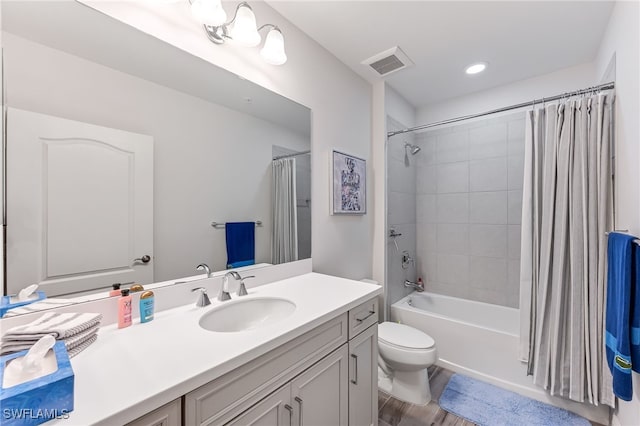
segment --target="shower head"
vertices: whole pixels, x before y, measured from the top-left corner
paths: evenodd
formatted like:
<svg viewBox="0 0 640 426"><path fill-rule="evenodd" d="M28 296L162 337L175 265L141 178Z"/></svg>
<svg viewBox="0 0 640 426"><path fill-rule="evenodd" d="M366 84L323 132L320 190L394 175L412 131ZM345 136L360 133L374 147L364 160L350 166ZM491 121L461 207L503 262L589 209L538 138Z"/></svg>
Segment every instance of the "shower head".
<svg viewBox="0 0 640 426"><path fill-rule="evenodd" d="M410 144L406 142L405 143L405 149L409 147L409 151L412 155L416 155L421 149L419 146Z"/></svg>

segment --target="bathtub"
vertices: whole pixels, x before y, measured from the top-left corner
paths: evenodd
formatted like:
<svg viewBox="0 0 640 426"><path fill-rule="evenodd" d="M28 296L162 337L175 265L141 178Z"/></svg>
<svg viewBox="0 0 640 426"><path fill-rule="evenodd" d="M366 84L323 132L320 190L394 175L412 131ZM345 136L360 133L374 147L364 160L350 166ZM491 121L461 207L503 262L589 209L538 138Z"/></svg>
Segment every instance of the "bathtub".
<svg viewBox="0 0 640 426"><path fill-rule="evenodd" d="M582 404L552 396L533 384L531 377L526 375L526 364L518 361L519 327L519 310L511 308L425 292L421 293L414 292L397 302L391 306L391 320L406 324L421 330L429 335L435 340L439 359L437 364L442 367L475 378L538 400L572 411L598 423L609 424L609 411L607 407Z"/></svg>

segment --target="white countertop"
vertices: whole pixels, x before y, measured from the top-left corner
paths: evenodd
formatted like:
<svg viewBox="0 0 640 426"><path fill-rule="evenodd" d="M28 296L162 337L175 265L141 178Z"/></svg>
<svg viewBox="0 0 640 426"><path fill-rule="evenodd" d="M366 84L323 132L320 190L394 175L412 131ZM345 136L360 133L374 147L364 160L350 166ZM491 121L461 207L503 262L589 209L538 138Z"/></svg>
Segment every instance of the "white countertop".
<svg viewBox="0 0 640 426"><path fill-rule="evenodd" d="M251 330L232 333L220 333L208 331L200 327L198 323L202 315L219 306L234 301L218 302L214 295L210 295L212 304L200 309L192 304L156 313L153 321L142 324L136 321L131 327L120 329L113 325L102 328L97 341L71 360L75 375L74 408L68 419L55 420L48 423L68 426L96 424L110 425L127 423L231 371L381 293L381 286L315 273L309 273L250 289L244 300L255 297L283 297L296 303L296 310L283 320Z"/></svg>

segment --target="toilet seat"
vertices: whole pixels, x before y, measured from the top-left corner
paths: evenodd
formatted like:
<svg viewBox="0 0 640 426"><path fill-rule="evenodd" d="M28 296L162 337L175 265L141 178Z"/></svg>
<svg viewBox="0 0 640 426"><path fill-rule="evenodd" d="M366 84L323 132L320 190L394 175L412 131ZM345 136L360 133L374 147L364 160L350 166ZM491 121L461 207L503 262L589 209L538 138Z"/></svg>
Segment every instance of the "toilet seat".
<svg viewBox="0 0 640 426"><path fill-rule="evenodd" d="M395 348L407 350L417 350L422 351L434 348L435 344L434 339L427 334L415 328L402 324L390 322L384 322L378 325L378 338L380 342Z"/></svg>

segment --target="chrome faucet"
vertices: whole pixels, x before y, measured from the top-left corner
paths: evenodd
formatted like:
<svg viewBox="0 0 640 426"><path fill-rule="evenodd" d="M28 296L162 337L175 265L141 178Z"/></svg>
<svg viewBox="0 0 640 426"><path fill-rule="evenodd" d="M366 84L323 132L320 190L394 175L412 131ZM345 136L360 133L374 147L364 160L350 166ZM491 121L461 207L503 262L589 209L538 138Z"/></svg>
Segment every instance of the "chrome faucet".
<svg viewBox="0 0 640 426"><path fill-rule="evenodd" d="M420 283L413 282L409 280L405 280L404 282L404 286L412 288L419 292L423 292L424 291L424 287L422 283L418 282Z"/></svg>
<svg viewBox="0 0 640 426"><path fill-rule="evenodd" d="M235 271L230 271L225 274L223 281L223 290L226 290L228 295L228 281L229 277L233 277L235 280L239 281L239 286L237 292L237 296L244 296L248 294L244 281L246 279L253 278L256 276L241 277L239 273Z"/></svg>
<svg viewBox="0 0 640 426"><path fill-rule="evenodd" d="M202 263L198 265L197 264L196 270L201 271L199 270L203 270L206 272L207 276L207 278L211 278L212 274L210 269L208 265L203 263Z"/></svg>
<svg viewBox="0 0 640 426"><path fill-rule="evenodd" d="M200 291L200 293L196 302L196 306L199 307L203 307L211 304L209 297L208 297L206 288L202 287L198 287L191 290L192 292L199 291Z"/></svg>

